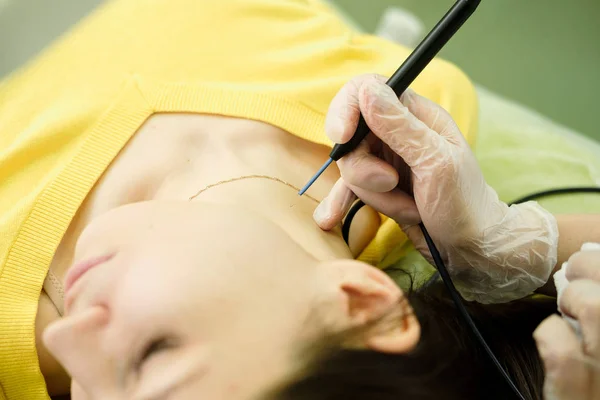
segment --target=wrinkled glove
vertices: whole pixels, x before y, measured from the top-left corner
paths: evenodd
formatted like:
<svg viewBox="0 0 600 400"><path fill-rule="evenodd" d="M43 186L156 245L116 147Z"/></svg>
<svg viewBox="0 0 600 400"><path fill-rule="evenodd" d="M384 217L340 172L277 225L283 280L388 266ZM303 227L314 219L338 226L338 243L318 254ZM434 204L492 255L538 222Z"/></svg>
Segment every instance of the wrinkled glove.
<svg viewBox="0 0 600 400"><path fill-rule="evenodd" d="M326 122L326 131L332 142L345 143L353 136L361 112L372 131L358 148L337 163L342 177L315 212L315 220L322 229L328 230L339 224L356 197L396 221L421 253L431 262L431 256L418 224L423 221L444 259L455 284L465 299L485 303L506 302L526 296L546 283L557 261L558 229L555 217L534 202L510 206L499 200L497 194L485 181L474 155L450 115L439 106L409 90L399 100L383 77L368 75L356 78L343 87L331 103Z"/></svg>

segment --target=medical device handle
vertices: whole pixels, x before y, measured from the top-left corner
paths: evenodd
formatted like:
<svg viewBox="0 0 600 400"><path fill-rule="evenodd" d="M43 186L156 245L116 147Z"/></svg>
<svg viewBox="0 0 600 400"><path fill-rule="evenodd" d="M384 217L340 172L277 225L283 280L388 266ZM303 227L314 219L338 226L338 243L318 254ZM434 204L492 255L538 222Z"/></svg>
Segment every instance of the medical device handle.
<svg viewBox="0 0 600 400"><path fill-rule="evenodd" d="M480 3L480 0L459 0L448 12L397 70L387 82L387 83L399 97L410 85L469 18L474 12ZM329 155L332 160L336 161L352 151L360 144L370 131L364 119L361 114L359 121L358 126L354 135L351 140L343 144L336 144Z"/></svg>

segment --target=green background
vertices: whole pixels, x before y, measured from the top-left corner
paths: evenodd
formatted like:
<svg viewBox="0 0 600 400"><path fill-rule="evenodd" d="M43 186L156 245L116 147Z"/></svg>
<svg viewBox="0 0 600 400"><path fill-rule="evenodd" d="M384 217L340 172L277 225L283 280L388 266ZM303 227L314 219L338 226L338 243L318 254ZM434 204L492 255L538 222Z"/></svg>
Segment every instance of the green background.
<svg viewBox="0 0 600 400"><path fill-rule="evenodd" d="M497 93L520 102L554 119L589 136L600 139L600 112L596 103L596 97L600 90L600 0L482 0L480 7L471 19L442 52L442 56L458 64L472 79ZM400 6L412 12L422 20L429 30L453 4L454 0L333 0L337 5L369 32L374 30L381 14L389 6Z"/></svg>

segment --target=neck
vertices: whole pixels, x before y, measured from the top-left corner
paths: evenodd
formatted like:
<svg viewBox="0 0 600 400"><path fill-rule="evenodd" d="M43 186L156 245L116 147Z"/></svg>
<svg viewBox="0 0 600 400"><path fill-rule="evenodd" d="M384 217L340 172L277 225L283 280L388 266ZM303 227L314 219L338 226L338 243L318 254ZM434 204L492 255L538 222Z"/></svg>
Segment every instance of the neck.
<svg viewBox="0 0 600 400"><path fill-rule="evenodd" d="M236 208L241 208L262 216L281 227L285 232L308 252L318 259L322 261L343 258L350 258L352 255L346 243L342 240L340 226L330 232L324 232L314 223L312 215L320 200L310 196L297 196L298 187L275 177L277 179L270 179L266 176L252 175L246 175L238 179L227 180L207 187L195 195L193 201L204 201L230 205Z"/></svg>
<svg viewBox="0 0 600 400"><path fill-rule="evenodd" d="M191 159L183 168L169 173L154 192L154 199L168 198L187 201L200 190L209 187L192 201L207 201L223 204L257 213L281 226L287 233L310 253L321 259L349 257L350 253L342 239L340 229L329 232L322 232L313 221L312 214L318 203L306 196L300 197L295 189L279 182L260 178L245 179L211 186L219 182L250 175L263 175L278 178L295 186L302 186L327 157L330 149L303 140L275 127L254 121L207 116L182 119L206 131L197 146L190 146L191 140L185 141L186 146L177 150L177 159ZM335 168L330 168L308 193L319 200L324 198L340 175ZM190 130L195 140L198 136L194 130Z"/></svg>

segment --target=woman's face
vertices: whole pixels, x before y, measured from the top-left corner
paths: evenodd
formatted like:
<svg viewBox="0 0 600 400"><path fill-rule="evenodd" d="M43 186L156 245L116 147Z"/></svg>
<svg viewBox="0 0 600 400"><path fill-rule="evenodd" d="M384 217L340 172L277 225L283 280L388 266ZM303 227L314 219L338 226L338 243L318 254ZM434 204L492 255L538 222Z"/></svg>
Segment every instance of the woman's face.
<svg viewBox="0 0 600 400"><path fill-rule="evenodd" d="M299 348L331 330L346 329L365 322L369 318L354 315L352 301L356 285L385 292L385 300L368 312L374 314L398 299L400 292L375 269L352 261L322 263L317 261L275 224L248 212L207 203L149 202L125 206L107 213L90 224L78 242L75 258L77 263L95 260L97 264L69 285L75 276L67 277L66 317L46 329L44 342L73 378L73 399L252 399L299 367Z"/></svg>

